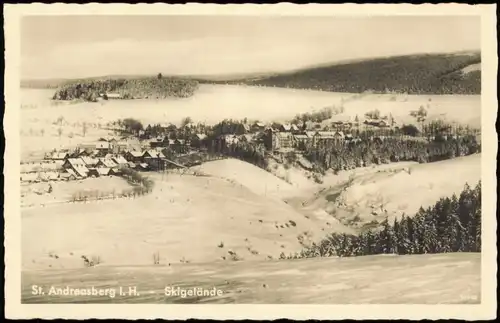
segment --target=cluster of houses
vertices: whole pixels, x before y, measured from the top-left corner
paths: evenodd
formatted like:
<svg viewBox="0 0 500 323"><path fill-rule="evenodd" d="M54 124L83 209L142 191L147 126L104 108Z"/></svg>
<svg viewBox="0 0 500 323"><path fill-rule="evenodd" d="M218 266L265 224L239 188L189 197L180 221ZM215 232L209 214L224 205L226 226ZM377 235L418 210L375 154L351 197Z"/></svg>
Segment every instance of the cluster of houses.
<svg viewBox="0 0 500 323"><path fill-rule="evenodd" d="M63 179L67 175L60 176L60 172L62 168L63 161L53 160L54 161L31 162L25 163L20 165L20 174L21 172L20 180L23 182L34 182L49 181Z"/></svg>
<svg viewBox="0 0 500 323"><path fill-rule="evenodd" d="M352 127L359 126L359 122L352 122L349 120L338 120L331 123L327 126L312 122L304 123L300 125L294 124L267 125L261 122L256 122L252 124L244 123L233 123L222 127L221 132L217 137L208 137L206 133L196 133L196 130L191 132L188 136L182 136L184 139L173 139L167 135L163 135L155 137L149 139L149 146L154 149L161 148L167 148L172 152L178 154L184 154L193 149L199 150L203 150L211 147L219 150L223 147L244 143L263 144L268 151L275 151L295 149L302 150L312 146L318 148L325 146L341 143L352 142L357 142L362 139L356 138L352 135ZM386 120L367 120L362 123L367 127L374 127L380 129L388 128L392 125ZM166 125L165 132L174 132L173 125L171 130ZM194 130L196 126L190 126L189 129Z"/></svg>
<svg viewBox="0 0 500 323"><path fill-rule="evenodd" d="M219 152L225 147L242 143L262 144L268 151L304 150L308 147L321 147L335 144L360 141L360 138L354 138L351 129L360 124L346 120L338 120L326 126L310 122L299 125L295 124L267 125L261 122L247 123L229 123L221 128L222 134L215 137L209 133L211 129L189 124L185 125L183 130L175 136L161 135L140 140L136 138L101 138L95 142L82 144L74 151L55 151L46 157L43 170L29 171L22 172L21 181L32 181L67 180L113 175L119 175L121 167L129 167L140 171L159 170L172 166L177 167L185 167L182 163L178 164L172 160L180 161L179 156L187 156L194 151L204 151L211 148ZM380 128L391 127L386 120L365 120L364 124ZM175 126L164 126L165 133L170 134L175 130ZM47 165L56 165L51 169L46 169ZM194 161L188 159L187 166ZM171 139L176 137L180 139Z"/></svg>
<svg viewBox="0 0 500 323"><path fill-rule="evenodd" d="M352 140L359 140L353 138L352 135L337 130L331 131L304 131L294 124L284 124L277 128L269 127L254 132L251 127L248 131L222 134L209 140L208 135L201 133L193 134L187 139L169 139L168 136L160 136L150 139L149 144L152 149L160 149L167 148L172 152L178 154L187 154L191 149L204 150L210 147L218 147L219 150L223 147L245 143L263 144L267 149L271 151L291 149L303 149L311 144L318 147L324 144L328 144L334 142L342 142Z"/></svg>
<svg viewBox="0 0 500 323"><path fill-rule="evenodd" d="M94 177L120 174L120 167L138 167L127 162L122 155L133 147L141 147L138 140L130 139L121 141L114 138L101 138L95 142L81 144L73 151L68 150L60 151L54 151L46 155L43 162L37 163L21 164L21 182L33 182L63 180L73 180L96 176ZM139 169L142 166L138 165Z"/></svg>
<svg viewBox="0 0 500 323"><path fill-rule="evenodd" d="M90 156L103 157L108 154L120 154L125 152L131 149L140 149L141 145L140 140L133 138L122 139L120 140L113 137L108 138L101 138L94 142L80 144L77 148L77 152L75 154L83 156Z"/></svg>
<svg viewBox="0 0 500 323"><path fill-rule="evenodd" d="M96 177L114 175L121 175L120 167L137 167L129 163L120 155L107 156L102 158L96 158L87 156L77 157L70 157L69 153L64 153L58 152L55 157L64 159L59 159L52 161L47 161L39 164L31 168L25 167L25 171L21 170L21 182L28 182L54 181L59 180L75 180L90 177ZM46 167L53 164L56 167Z"/></svg>
<svg viewBox="0 0 500 323"><path fill-rule="evenodd" d="M328 131L318 130L307 130L294 124L284 124L277 127L267 127L263 130L255 133L239 135L227 134L219 136L216 141L220 140L226 145L237 144L243 142L262 143L268 151L299 150L303 150L311 146L319 148L328 145L349 142L356 142L362 139L354 138L352 134L343 132L351 128L346 127L343 122L332 127L334 129Z"/></svg>
<svg viewBox="0 0 500 323"><path fill-rule="evenodd" d="M97 177L115 175L120 175L123 167L131 168L140 171L146 171L163 169L169 166L180 167L184 166L165 158L165 147L156 146L153 144L149 146L145 146L138 142L133 142L122 143L113 138L106 139L101 137L97 142L79 145L75 151L56 151L45 156L45 160L40 163L34 163L31 165L24 164L21 170L21 181L26 182L34 182L60 180L74 180L92 177ZM179 141L168 142L179 146Z"/></svg>
<svg viewBox="0 0 500 323"><path fill-rule="evenodd" d="M162 170L168 168L181 168L185 166L169 159L165 155L162 148L150 148L143 150L131 150L117 154L110 154L102 158L96 158L85 156L73 158L67 158L62 165L64 171L70 173L77 179L89 177L96 177L114 175L121 175L121 169L125 167L140 171Z"/></svg>
<svg viewBox="0 0 500 323"><path fill-rule="evenodd" d="M168 148L172 151L179 154L183 154L188 152L192 146L196 146L201 147L201 141L207 137L205 134L199 134L192 137L198 139L199 146L195 144L195 140L183 139L169 139L168 136L159 136L154 138L149 141L150 148Z"/></svg>
<svg viewBox="0 0 500 323"><path fill-rule="evenodd" d="M80 179L88 177L96 177L114 175L121 175L120 167L131 167L122 156L118 155L116 156L110 156L103 158L82 157L78 158L68 158L64 163L62 167L68 173L74 176L75 178Z"/></svg>
<svg viewBox="0 0 500 323"><path fill-rule="evenodd" d="M319 124L315 123L304 124L303 126L298 126L293 124L289 125L282 125L278 128L268 128L266 131L265 141L267 149L274 151L294 149L303 150L309 147L320 148L338 144L353 143L360 142L361 138L355 138L353 129L357 129L360 125L358 121L342 120L339 119L323 127ZM394 128L395 124L394 120L375 119L365 119L362 124L366 129L379 130L383 133L386 129ZM375 139L379 139L383 140L383 136L377 135Z"/></svg>

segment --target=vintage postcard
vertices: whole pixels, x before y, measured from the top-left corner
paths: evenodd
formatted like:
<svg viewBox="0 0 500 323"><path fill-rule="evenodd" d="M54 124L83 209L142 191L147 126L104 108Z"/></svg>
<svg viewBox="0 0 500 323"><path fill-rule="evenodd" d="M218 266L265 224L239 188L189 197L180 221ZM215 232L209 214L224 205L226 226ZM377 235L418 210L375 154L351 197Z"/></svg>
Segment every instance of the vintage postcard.
<svg viewBox="0 0 500 323"><path fill-rule="evenodd" d="M497 47L495 5L293 5L224 5L31 4L4 6L5 62L5 216L6 312L8 318L87 318L344 319L492 319L496 312L496 183Z"/></svg>

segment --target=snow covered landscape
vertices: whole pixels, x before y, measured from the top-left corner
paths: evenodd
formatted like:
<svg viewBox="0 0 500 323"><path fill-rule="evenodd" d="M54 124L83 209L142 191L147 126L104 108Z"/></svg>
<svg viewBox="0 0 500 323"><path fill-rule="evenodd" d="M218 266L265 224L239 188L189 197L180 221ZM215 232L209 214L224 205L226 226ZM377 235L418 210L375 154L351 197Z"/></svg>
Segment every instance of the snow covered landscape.
<svg viewBox="0 0 500 323"><path fill-rule="evenodd" d="M87 18L39 18L27 21L22 40L28 68L21 82L20 105L21 297L23 304L87 303L336 304L481 304L482 199L481 82L482 65L478 34L461 41L445 21L410 19L417 27L435 23L436 34L419 48L398 44L408 37L394 31L393 38L375 47L371 56L349 61L366 48L340 37L334 22L307 20L292 38L290 18L235 22L215 16L201 22L157 16L155 23L130 18L132 29L115 19ZM76 289L97 288L108 291L132 288L140 295L46 295L40 292L55 287ZM165 286L222 290L222 296L166 297ZM385 21L339 23L371 26L355 32L368 40L376 28L395 30L407 24L387 17ZM141 45L134 28L150 28L152 36ZM159 34L157 25L179 29L179 36ZM79 49L83 63L63 59ZM75 43L63 37L63 29L75 30ZM477 26L477 21L465 17L457 26ZM210 45L225 38L227 53ZM264 50L275 42L291 50ZM40 63L41 57L54 66L53 75ZM38 33L51 35L45 44L36 41ZM458 39L448 47L436 45L449 38ZM330 44L333 40L344 45L346 54ZM174 60L171 50L186 59ZM421 39L417 29L412 28L413 37ZM221 73L209 73L216 65ZM277 67L258 70L259 65ZM290 55L290 64L281 62ZM111 56L113 64L104 64Z"/></svg>

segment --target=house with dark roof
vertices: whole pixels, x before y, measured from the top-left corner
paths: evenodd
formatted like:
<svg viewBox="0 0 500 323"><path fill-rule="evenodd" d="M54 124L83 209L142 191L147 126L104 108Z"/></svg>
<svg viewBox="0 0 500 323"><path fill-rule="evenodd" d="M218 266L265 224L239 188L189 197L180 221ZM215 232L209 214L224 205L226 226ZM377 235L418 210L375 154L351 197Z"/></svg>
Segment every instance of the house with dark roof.
<svg viewBox="0 0 500 323"><path fill-rule="evenodd" d="M192 147L200 149L208 146L207 135L205 134L196 134L194 135L193 135L190 141L191 148Z"/></svg>
<svg viewBox="0 0 500 323"><path fill-rule="evenodd" d="M379 120L377 125L380 127L384 128L389 127L391 126L389 122L390 121L384 120Z"/></svg>
<svg viewBox="0 0 500 323"><path fill-rule="evenodd" d="M97 155L98 153L94 146L94 148L92 149L87 149L77 148L73 154L70 156L73 158L83 157L86 156L93 157Z"/></svg>
<svg viewBox="0 0 500 323"><path fill-rule="evenodd" d="M80 158L68 158L63 165L63 169L64 167L69 173L69 170L72 170L78 178L84 178L88 176L89 171L84 161Z"/></svg>
<svg viewBox="0 0 500 323"><path fill-rule="evenodd" d="M148 166L148 168L155 170L159 170L163 169L165 157L163 153L161 151L155 150L148 150L144 152L143 156L143 160Z"/></svg>
<svg viewBox="0 0 500 323"><path fill-rule="evenodd" d="M177 153L186 153L189 151L190 145L190 140L180 139L176 139L172 142L174 143L170 143L169 146L171 150Z"/></svg>
<svg viewBox="0 0 500 323"><path fill-rule="evenodd" d="M266 126L263 122L258 122L258 121L253 123L250 130L253 132L255 132L264 131Z"/></svg>
<svg viewBox="0 0 500 323"><path fill-rule="evenodd" d="M145 151L142 156L144 159L149 158L165 158L165 157L161 151L157 150L150 149Z"/></svg>
<svg viewBox="0 0 500 323"><path fill-rule="evenodd" d="M132 151L128 151L124 156L127 161L135 163L139 163L143 161L143 154L145 154L141 151L138 151L134 150Z"/></svg>
<svg viewBox="0 0 500 323"><path fill-rule="evenodd" d="M150 147L152 148L163 147L167 147L168 145L168 137L162 136L158 136L150 140Z"/></svg>

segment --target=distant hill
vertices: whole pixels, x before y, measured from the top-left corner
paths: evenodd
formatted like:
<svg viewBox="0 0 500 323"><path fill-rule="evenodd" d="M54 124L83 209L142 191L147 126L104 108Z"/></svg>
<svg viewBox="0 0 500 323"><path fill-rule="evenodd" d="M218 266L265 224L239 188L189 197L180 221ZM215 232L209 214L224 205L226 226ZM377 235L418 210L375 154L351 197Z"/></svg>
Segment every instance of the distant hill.
<svg viewBox="0 0 500 323"><path fill-rule="evenodd" d="M248 77L237 80L214 80L208 83L241 84L288 88L307 89L336 92L360 93L370 91L377 93L386 93L391 92L413 94L481 94L481 72L480 68L481 57L479 52L464 52L452 54L428 54L392 57L353 61L324 66L320 66L284 73ZM204 84L208 81L198 80ZM468 69L469 65L474 67Z"/></svg>
<svg viewBox="0 0 500 323"><path fill-rule="evenodd" d="M176 97L183 98L192 96L198 87L198 82L194 80L189 80L177 78L137 77L130 76L117 78L112 77L92 78L77 80L48 83L45 84L46 88L51 88L57 84L57 89L53 96L54 100L73 100L77 99L95 102L100 95L111 92L118 93L122 99L161 99L169 97Z"/></svg>
<svg viewBox="0 0 500 323"><path fill-rule="evenodd" d="M353 60L345 62L326 64L288 72L220 75L209 75L201 76L197 75L169 76L165 75L165 79L179 81L180 83L193 82L211 84L234 84L314 90L336 92L359 93L367 92L382 93L433 94L481 94L481 57L480 52L459 52L444 54L423 54L369 59ZM77 82L88 82L101 80L125 80L130 81L153 77L154 76L126 75L115 76L109 75L78 80L62 79L30 80L21 80L21 88L56 88Z"/></svg>

